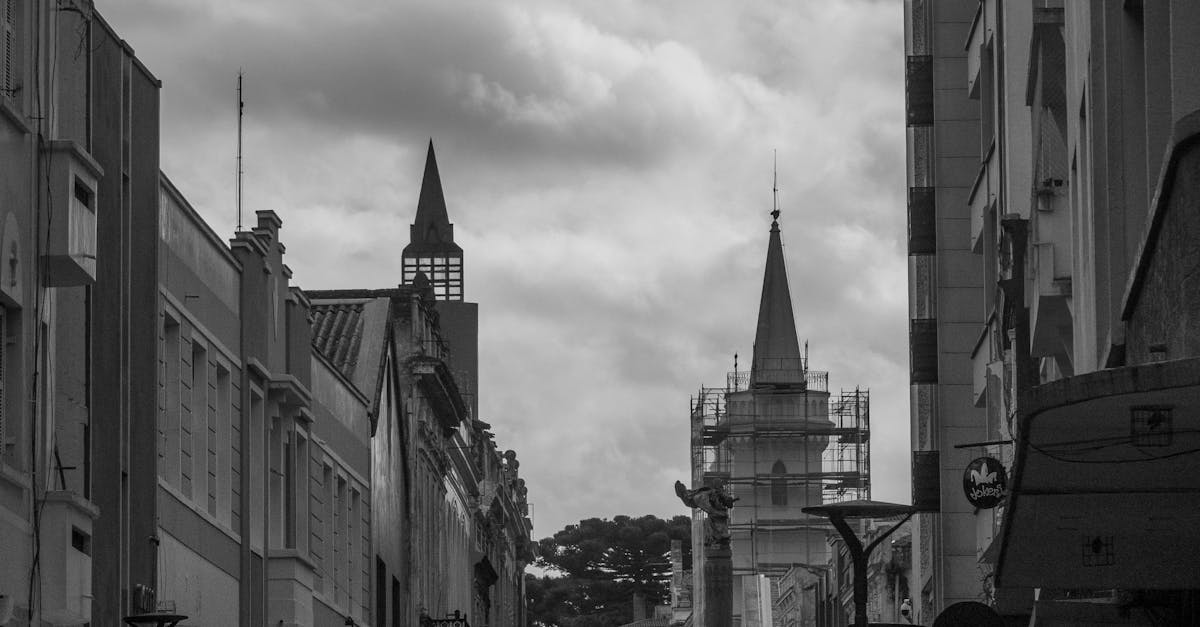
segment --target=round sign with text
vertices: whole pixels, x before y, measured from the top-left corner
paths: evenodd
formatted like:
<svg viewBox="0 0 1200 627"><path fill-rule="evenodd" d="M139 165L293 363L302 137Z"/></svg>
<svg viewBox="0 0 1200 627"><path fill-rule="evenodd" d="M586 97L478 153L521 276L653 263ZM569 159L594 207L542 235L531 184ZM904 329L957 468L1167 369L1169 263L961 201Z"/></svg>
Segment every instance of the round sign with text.
<svg viewBox="0 0 1200 627"><path fill-rule="evenodd" d="M967 466L963 476L963 488L969 502L975 507L981 509L993 508L1002 501L1006 493L1007 476L1002 464L994 458L988 457L982 457L974 460Z"/></svg>

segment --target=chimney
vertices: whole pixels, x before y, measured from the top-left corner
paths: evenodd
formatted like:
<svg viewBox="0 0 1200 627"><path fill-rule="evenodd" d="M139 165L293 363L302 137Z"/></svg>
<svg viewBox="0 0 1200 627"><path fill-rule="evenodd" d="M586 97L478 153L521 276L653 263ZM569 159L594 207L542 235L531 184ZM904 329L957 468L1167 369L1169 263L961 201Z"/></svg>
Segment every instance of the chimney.
<svg viewBox="0 0 1200 627"><path fill-rule="evenodd" d="M635 592L633 596L633 620L636 621L647 619L647 611L646 600L644 594L640 592Z"/></svg>

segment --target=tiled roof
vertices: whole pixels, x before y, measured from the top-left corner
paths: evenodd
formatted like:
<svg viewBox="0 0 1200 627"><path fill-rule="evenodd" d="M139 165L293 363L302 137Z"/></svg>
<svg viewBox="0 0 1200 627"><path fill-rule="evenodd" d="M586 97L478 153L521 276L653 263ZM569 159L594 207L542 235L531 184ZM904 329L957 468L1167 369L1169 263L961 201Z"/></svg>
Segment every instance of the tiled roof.
<svg viewBox="0 0 1200 627"><path fill-rule="evenodd" d="M324 357L346 377L353 379L362 342L364 322L363 313L366 300L356 299L352 300L337 300L313 303L310 310L313 321L312 330L312 344Z"/></svg>

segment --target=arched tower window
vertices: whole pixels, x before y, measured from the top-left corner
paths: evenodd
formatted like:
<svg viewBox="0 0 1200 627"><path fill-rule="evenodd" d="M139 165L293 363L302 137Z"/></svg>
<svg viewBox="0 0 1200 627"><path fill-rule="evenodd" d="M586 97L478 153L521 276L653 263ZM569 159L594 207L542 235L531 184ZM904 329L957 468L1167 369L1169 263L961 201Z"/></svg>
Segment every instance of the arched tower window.
<svg viewBox="0 0 1200 627"><path fill-rule="evenodd" d="M771 502L773 506L785 506L788 504L787 481L783 475L787 474L786 466L778 459L774 464L771 471L773 476L771 480Z"/></svg>

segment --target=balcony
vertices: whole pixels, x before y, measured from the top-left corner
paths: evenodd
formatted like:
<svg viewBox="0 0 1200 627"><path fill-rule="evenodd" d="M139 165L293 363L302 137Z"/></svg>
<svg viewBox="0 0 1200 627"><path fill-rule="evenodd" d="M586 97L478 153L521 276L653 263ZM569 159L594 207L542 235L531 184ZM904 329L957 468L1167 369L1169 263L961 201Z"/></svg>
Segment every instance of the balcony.
<svg viewBox="0 0 1200 627"><path fill-rule="evenodd" d="M103 175L102 170L89 154L73 141L52 141L49 150L49 219L48 248L45 256L48 286L55 287L90 285L94 282L96 274L96 218L98 181Z"/></svg>
<svg viewBox="0 0 1200 627"><path fill-rule="evenodd" d="M465 401L452 374L446 364L440 359L424 355L415 355L406 360L406 367L410 375L414 377L423 394L429 401L444 436L453 433L462 422L469 418L470 410Z"/></svg>

